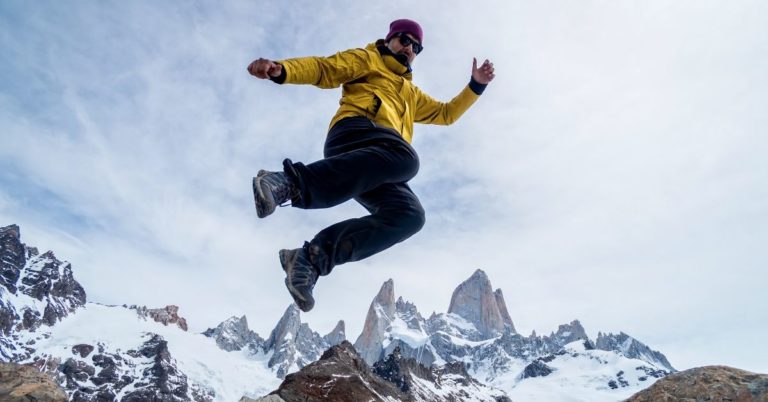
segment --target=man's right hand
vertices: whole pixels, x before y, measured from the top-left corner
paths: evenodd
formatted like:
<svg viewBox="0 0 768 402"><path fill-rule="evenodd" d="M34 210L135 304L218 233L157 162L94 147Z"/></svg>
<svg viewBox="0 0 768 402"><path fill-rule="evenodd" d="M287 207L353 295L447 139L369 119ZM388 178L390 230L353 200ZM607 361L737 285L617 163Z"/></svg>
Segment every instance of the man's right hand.
<svg viewBox="0 0 768 402"><path fill-rule="evenodd" d="M250 64L247 69L250 74L258 78L267 79L280 76L282 69L281 65L267 59L259 58Z"/></svg>

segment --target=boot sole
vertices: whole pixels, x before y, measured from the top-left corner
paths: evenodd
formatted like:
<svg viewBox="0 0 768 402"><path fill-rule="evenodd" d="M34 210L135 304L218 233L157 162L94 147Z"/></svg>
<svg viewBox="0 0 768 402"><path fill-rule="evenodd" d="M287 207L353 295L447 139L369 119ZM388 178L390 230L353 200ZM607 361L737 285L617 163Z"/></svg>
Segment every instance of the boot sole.
<svg viewBox="0 0 768 402"><path fill-rule="evenodd" d="M297 289L292 285L288 279L291 275L295 265L296 255L290 256L290 250L280 250L279 256L282 267L287 276L285 279L285 284L288 290L295 302L303 312L309 312L314 306L315 302L313 296L306 297Z"/></svg>
<svg viewBox="0 0 768 402"><path fill-rule="evenodd" d="M254 178L252 183L257 213L258 218L263 218L273 213L277 207L270 191L262 186L262 178L270 172L261 169Z"/></svg>

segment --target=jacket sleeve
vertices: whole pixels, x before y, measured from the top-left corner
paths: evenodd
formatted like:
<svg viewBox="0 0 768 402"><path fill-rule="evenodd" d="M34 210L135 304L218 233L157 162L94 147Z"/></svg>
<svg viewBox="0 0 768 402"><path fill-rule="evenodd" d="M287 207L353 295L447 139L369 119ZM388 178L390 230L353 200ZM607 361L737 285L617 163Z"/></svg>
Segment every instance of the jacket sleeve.
<svg viewBox="0 0 768 402"><path fill-rule="evenodd" d="M365 75L370 68L370 56L365 49L352 49L327 57L309 57L295 58L278 61L282 66L285 72L285 79L282 83L297 84L308 84L327 89L338 87L344 83L357 79Z"/></svg>
<svg viewBox="0 0 768 402"><path fill-rule="evenodd" d="M472 105L480 96L472 90L468 84L457 96L447 103L436 100L419 89L415 86L416 100L415 122L427 124L450 125L460 118Z"/></svg>

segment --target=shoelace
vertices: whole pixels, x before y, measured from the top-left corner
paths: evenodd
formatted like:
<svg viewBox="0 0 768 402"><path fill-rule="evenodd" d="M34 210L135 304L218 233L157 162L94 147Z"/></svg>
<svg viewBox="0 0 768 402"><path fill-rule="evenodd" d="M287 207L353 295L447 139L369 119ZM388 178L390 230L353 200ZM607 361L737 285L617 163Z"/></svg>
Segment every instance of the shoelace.
<svg viewBox="0 0 768 402"><path fill-rule="evenodd" d="M278 173L270 173L263 178L272 189L275 198L279 200L285 200L280 202L279 207L285 207L290 205L291 195L291 186L287 179L282 174Z"/></svg>
<svg viewBox="0 0 768 402"><path fill-rule="evenodd" d="M314 288L315 282L315 277L312 273L313 269L311 265L305 256L300 254L297 258L296 265L301 267L301 269L294 268L293 272L294 274L291 280L294 284L296 286L295 280L301 281L298 285L308 286L310 290Z"/></svg>

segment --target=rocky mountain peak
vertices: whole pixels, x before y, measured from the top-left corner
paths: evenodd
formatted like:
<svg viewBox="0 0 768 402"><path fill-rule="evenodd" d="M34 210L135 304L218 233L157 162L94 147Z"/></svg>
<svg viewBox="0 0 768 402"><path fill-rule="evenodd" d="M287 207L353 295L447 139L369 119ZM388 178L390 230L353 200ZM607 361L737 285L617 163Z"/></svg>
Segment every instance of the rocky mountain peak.
<svg viewBox="0 0 768 402"><path fill-rule="evenodd" d="M395 311L396 305L394 293L394 283L392 279L388 279L382 286L371 304L377 304L388 317L392 317Z"/></svg>
<svg viewBox="0 0 768 402"><path fill-rule="evenodd" d="M221 323L215 328L210 328L202 334L206 336L214 339L220 348L227 351L234 351L249 347L253 350L257 350L263 348L264 340L255 333L249 329L246 316L238 317L234 316Z"/></svg>
<svg viewBox="0 0 768 402"><path fill-rule="evenodd" d="M333 346L337 345L346 340L345 327L345 322L342 320L340 320L331 332L323 337L326 342L330 345Z"/></svg>
<svg viewBox="0 0 768 402"><path fill-rule="evenodd" d="M51 326L85 304L86 296L84 289L73 277L71 264L58 260L51 251L40 255L36 248L26 246L21 241L19 228L16 224L0 228L0 286L0 332L7 335L14 331L33 331L42 325ZM7 357L15 356L20 358L19 351L14 351L12 347L0 344L0 355ZM26 297L33 298L35 302L30 302Z"/></svg>
<svg viewBox="0 0 768 402"><path fill-rule="evenodd" d="M288 307L267 340L265 347L268 349L274 349L280 345L287 337L291 338L296 335L301 324L300 317L300 311L298 307L295 303L291 303Z"/></svg>
<svg viewBox="0 0 768 402"><path fill-rule="evenodd" d="M20 238L20 230L19 226L15 224L11 224L4 227L0 227L0 238L7 236L11 236L13 237Z"/></svg>
<svg viewBox="0 0 768 402"><path fill-rule="evenodd" d="M300 311L294 302L287 309L263 347L263 353L272 354L268 362L268 367L276 371L278 377L283 378L289 373L301 368L314 361L320 356L323 351L330 347L329 341L330 337L335 341L344 337L343 330L343 323L340 323L340 331L323 337L310 329L309 325L300 321Z"/></svg>
<svg viewBox="0 0 768 402"><path fill-rule="evenodd" d="M649 347L636 339L622 332L616 335L610 333L606 334L600 332L595 343L595 348L600 350L613 351L620 353L626 357L638 359L667 368L672 372L676 371L667 359L665 355L660 352L653 350Z"/></svg>
<svg viewBox="0 0 768 402"><path fill-rule="evenodd" d="M506 305L499 306L496 295L492 289L491 283L485 272L478 268L471 277L459 285L453 292L448 312L458 315L474 325L487 340L503 334L508 326L512 321L510 317L505 318L501 311L507 311ZM499 299L503 302L503 296Z"/></svg>
<svg viewBox="0 0 768 402"><path fill-rule="evenodd" d="M568 324L564 324L559 326L557 332L552 335L556 337L561 344L566 344L578 340L589 340L585 330L581 324L579 320L574 320Z"/></svg>
<svg viewBox="0 0 768 402"><path fill-rule="evenodd" d="M394 294L394 283L392 279L388 279L382 286L380 290L371 303L365 320L363 330L355 342L354 346L366 362L374 362L378 360L382 357L382 345L384 341L385 334L395 316L396 308Z"/></svg>

